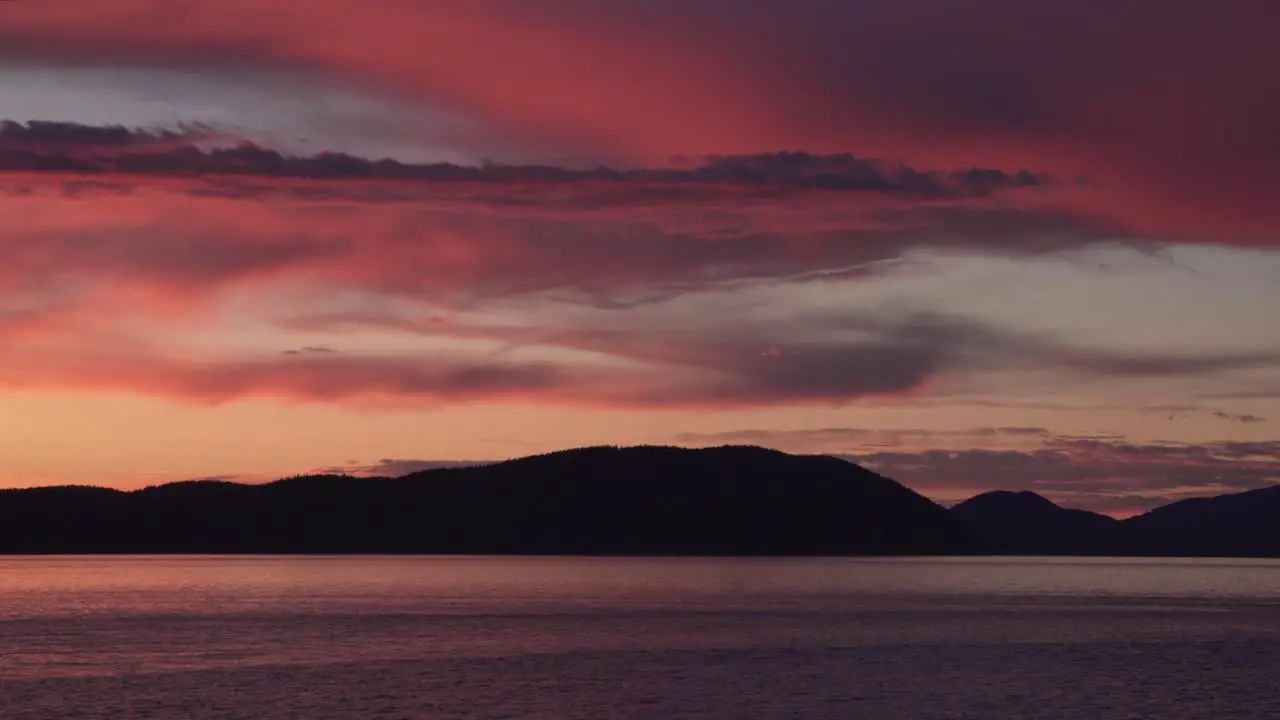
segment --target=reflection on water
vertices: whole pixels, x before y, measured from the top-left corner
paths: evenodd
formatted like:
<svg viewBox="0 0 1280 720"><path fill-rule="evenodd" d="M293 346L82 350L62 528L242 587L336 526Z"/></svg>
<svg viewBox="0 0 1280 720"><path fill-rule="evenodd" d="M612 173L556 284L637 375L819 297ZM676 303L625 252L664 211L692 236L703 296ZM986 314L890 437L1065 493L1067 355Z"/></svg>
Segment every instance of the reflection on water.
<svg viewBox="0 0 1280 720"><path fill-rule="evenodd" d="M0 717L10 718L461 717L795 717L1280 718L1280 699L1268 668L1280 667L1280 561L1105 559L647 559L332 557L0 557Z"/></svg>
<svg viewBox="0 0 1280 720"><path fill-rule="evenodd" d="M796 604L823 599L920 598L1003 596L1015 599L1056 597L1280 600L1280 560L1029 558L722 559L210 556L52 557L0 557L0 618L102 613L296 611L395 607L430 612L472 609L528 611L546 604L612 607L624 605L681 606L706 603L709 607Z"/></svg>

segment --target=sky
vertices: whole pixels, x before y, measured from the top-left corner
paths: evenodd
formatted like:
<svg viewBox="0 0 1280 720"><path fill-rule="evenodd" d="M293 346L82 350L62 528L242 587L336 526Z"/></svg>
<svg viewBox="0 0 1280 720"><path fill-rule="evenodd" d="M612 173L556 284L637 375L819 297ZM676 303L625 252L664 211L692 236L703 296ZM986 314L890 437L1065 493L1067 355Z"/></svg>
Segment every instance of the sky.
<svg viewBox="0 0 1280 720"><path fill-rule="evenodd" d="M75 483L131 488L206 476L254 481L320 469L372 475L596 444L756 445L845 456L945 503L994 488L1036 491L1067 505L1126 515L1178 498L1250 489L1280 481L1280 205L1280 46L1272 41L1272 0L972 0L540 0L320 0L15 0L0 7L0 488Z"/></svg>

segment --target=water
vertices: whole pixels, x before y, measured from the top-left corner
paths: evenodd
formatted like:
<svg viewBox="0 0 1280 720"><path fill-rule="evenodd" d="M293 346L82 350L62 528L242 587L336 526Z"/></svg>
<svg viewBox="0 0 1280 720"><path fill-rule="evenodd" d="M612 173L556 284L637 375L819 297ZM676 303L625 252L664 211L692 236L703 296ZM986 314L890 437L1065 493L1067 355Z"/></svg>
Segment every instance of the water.
<svg viewBox="0 0 1280 720"><path fill-rule="evenodd" d="M651 718L1120 719L1280 718L1280 561L1076 559L895 559L747 560L209 557L0 557L0 719L164 719Z"/></svg>

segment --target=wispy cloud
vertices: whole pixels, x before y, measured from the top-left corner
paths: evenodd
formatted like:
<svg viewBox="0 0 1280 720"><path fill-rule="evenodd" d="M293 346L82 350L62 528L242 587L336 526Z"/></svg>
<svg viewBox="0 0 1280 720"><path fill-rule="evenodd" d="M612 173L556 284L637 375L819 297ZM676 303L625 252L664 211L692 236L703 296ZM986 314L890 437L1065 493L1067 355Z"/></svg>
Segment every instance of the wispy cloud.
<svg viewBox="0 0 1280 720"><path fill-rule="evenodd" d="M417 472L441 469L471 467L493 463L493 461L463 461L385 458L370 464L362 464L354 461L344 465L328 466L314 469L310 472L325 474L340 474L364 477L399 477Z"/></svg>
<svg viewBox="0 0 1280 720"><path fill-rule="evenodd" d="M287 355L325 354L337 353L339 351L326 346L307 346L302 348L283 350L280 354Z"/></svg>
<svg viewBox="0 0 1280 720"><path fill-rule="evenodd" d="M841 453L870 448L885 448L932 449L942 445L962 445L966 446L1011 443L1037 445L1054 435L1049 429L1036 427L1000 426L970 428L958 430L943 430L924 428L876 428L842 427L779 430L773 429L747 429L713 432L686 432L677 434L674 438L678 443L701 446L710 446L726 444L747 444L784 449L788 451L821 454Z"/></svg>
<svg viewBox="0 0 1280 720"><path fill-rule="evenodd" d="M712 305L692 317L680 314L684 299L630 310L588 309L562 316L550 312L555 303L531 296L514 304L524 309L518 316L511 307L461 315L446 322L394 313L296 315L281 319L277 329L339 337L353 332L341 353L317 344L294 352L193 354L120 334L77 337L73 344L59 326L25 331L26 342L0 349L0 367L9 386L124 390L208 402L255 396L331 402L370 397L422 405L465 400L523 400L569 405L650 408L766 406L811 403L838 405L869 397L953 392L977 378L996 375L1006 389L1101 380L1145 381L1210 379L1235 372L1271 368L1280 360L1280 349L1232 351L1152 351L1086 346L1046 334L1000 328L974 318L928 313L790 312L773 318L744 316L732 324L719 323ZM387 331L428 344L391 351L367 351L356 347L363 332ZM718 302L733 303L731 293Z"/></svg>
<svg viewBox="0 0 1280 720"><path fill-rule="evenodd" d="M1267 418L1251 414L1238 414L1216 411L1212 413L1214 417L1231 422L1246 424L1252 424L1269 422Z"/></svg>

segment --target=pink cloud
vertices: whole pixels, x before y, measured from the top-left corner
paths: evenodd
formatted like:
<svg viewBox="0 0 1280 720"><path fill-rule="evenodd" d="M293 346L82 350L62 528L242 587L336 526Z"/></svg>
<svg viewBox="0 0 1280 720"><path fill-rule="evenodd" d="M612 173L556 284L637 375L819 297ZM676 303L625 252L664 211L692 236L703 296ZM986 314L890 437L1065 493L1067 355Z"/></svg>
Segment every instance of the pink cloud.
<svg viewBox="0 0 1280 720"><path fill-rule="evenodd" d="M786 148L899 157L914 164L1022 166L1093 176L1110 187L1110 212L1151 231L1258 241L1274 235L1278 219L1267 190L1280 162L1274 132L1280 77L1257 69L1280 65L1280 52L1267 34L1274 8L1264 0L1221 3L1141 0L1109 5L1053 0L1031 6L1015 0L987 0L959 5L920 0L754 2L653 0L640 6L565 0L529 4L499 0L464 3L369 0L357 14L334 0L266 5L245 0L202 0L177 6L156 0L111 3L67 2L10 4L0 19L0 42L9 56L51 62L304 66L460 110L509 135L539 139L550 152L569 150L654 162L676 155L770 152Z"/></svg>
<svg viewBox="0 0 1280 720"><path fill-rule="evenodd" d="M1102 237L1102 228L1038 206L1056 191L999 172L925 173L905 168L886 172L850 158L848 170L812 176L784 176L771 169L762 179L713 181L702 177L586 179L540 182L519 179L520 168L498 171L496 179L424 182L369 179L314 181L263 176L194 178L98 173L16 173L4 178L10 194L0 213L8 231L0 241L0 282L43 303L68 287L82 296L155 295L154 308L198 302L234 286L297 283L445 301L563 290L601 304L743 280L844 272L897 257L908 248L937 245L1025 253L1081 245ZM729 167L721 163L693 172L714 175ZM850 183L841 189L814 187L812 183ZM81 178L95 178L95 185L81 187Z"/></svg>
<svg viewBox="0 0 1280 720"><path fill-rule="evenodd" d="M1072 377L1203 377L1275 364L1273 351L1136 353L1077 346L1063 339L1001 330L970 319L941 315L790 317L764 325L706 319L679 330L628 311L699 291L732 289L738 282L865 274L917 247L951 247L1017 254L1082 246L1108 236L1101 228L1050 207L1056 181L1028 174L978 170L924 171L838 156L779 155L720 159L686 170L558 171L526 167L479 169L477 177L378 178L371 163L350 157L344 180L281 177L277 162L303 162L254 150L232 176L183 177L171 166L154 172L24 172L8 175L10 198L0 209L0 289L6 299L0 330L14 346L0 358L11 385L138 391L207 402L257 395L335 402L394 396L418 403L510 399L569 404L639 407L705 407L844 402L859 398L928 392L937 381L972 372L1038 366ZM494 351L521 346L551 348L561 360L495 360L472 354L451 359L303 353L193 360L136 338L223 327L228 314L245 313L273 330L333 334L368 331L483 343ZM606 324L578 324L552 313L529 325L460 319L451 312L514 303L547 308L564 301L610 316ZM93 141L94 131L77 127L62 131L63 146L110 148L114 142ZM203 162L210 155L179 148L179 159ZM412 175L422 169L391 163L391 171ZM247 299L253 306L232 311L227 304ZM85 177L97 184L66 192Z"/></svg>

